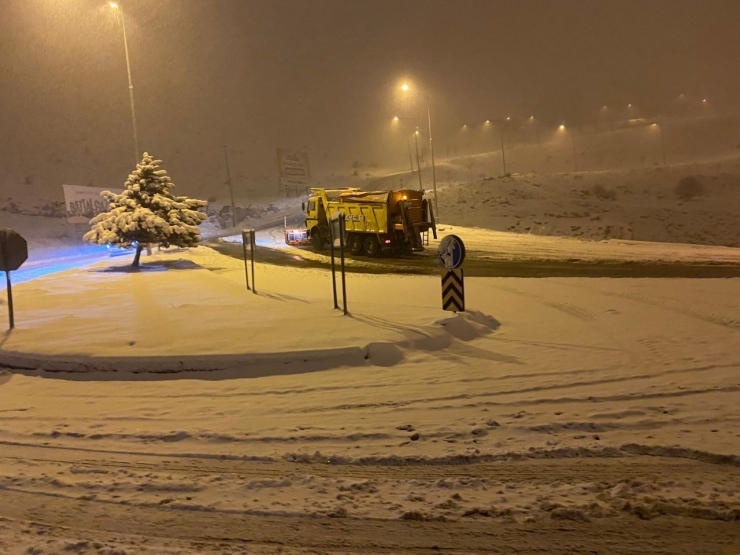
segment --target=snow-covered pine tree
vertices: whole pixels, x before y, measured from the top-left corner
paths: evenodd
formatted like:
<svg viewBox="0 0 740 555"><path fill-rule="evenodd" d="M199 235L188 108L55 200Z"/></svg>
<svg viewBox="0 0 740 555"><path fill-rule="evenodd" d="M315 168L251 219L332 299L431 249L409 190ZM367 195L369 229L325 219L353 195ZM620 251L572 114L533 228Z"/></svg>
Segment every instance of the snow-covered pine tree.
<svg viewBox="0 0 740 555"><path fill-rule="evenodd" d="M124 248L137 247L133 266L138 267L142 249L148 244L157 244L163 247L173 246L182 247L197 246L200 238L200 231L197 226L206 219L206 214L198 210L206 205L206 202L181 196L174 196L169 190L175 186L165 170L159 168L160 162L145 152L142 160L128 177L123 193L117 194L106 191L101 193L110 203L110 210L95 217L90 222L91 230L84 235L83 240L103 245L110 244Z"/></svg>

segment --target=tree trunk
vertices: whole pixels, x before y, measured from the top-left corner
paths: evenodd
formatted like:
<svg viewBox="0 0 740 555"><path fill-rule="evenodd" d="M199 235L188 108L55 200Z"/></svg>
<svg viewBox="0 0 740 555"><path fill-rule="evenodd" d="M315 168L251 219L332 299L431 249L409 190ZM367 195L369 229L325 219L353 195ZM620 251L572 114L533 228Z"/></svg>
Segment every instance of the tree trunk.
<svg viewBox="0 0 740 555"><path fill-rule="evenodd" d="M140 244L137 244L135 257L132 264L133 267L138 268L139 266L140 256L143 249L143 245L139 243Z"/></svg>

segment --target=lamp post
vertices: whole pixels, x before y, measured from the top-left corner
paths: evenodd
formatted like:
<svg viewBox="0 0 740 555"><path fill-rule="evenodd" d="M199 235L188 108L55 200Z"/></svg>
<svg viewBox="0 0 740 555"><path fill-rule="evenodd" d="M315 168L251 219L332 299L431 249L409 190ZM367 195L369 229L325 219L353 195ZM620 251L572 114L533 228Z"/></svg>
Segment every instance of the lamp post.
<svg viewBox="0 0 740 555"><path fill-rule="evenodd" d="M575 139L575 135L574 128L571 128L570 131L574 160L574 172L578 172L577 159L577 155ZM566 131L566 127L564 123L557 128L561 131Z"/></svg>
<svg viewBox="0 0 740 555"><path fill-rule="evenodd" d="M652 124L654 126L658 128L660 136L661 144L661 148L664 165L664 167L667 166L666 154L665 149L663 133L662 126L658 123L657 122Z"/></svg>
<svg viewBox="0 0 740 555"><path fill-rule="evenodd" d="M428 124L429 141L430 145L432 170L433 188L434 207L435 217L439 219L438 206L438 200L436 184L436 175L432 129L432 125L430 105L430 100L429 96L425 94L424 97L426 101ZM409 85L404 83L401 87L402 92L408 92L410 89Z"/></svg>
<svg viewBox="0 0 740 555"><path fill-rule="evenodd" d="M138 164L140 151L139 150L137 124L134 99L134 90L133 88L129 54L123 9L123 5L121 0L118 2L109 2L109 6L118 12L123 36L127 72L132 122L135 153L135 164Z"/></svg>
<svg viewBox="0 0 740 555"><path fill-rule="evenodd" d="M415 128L414 137L415 141L415 145L417 165L419 185L419 189L423 191L422 177L421 176L420 159L418 145L418 137L419 133L418 128L416 125L416 119L409 117L401 117L395 116L393 121L408 120L412 121ZM413 163L412 165L412 173L413 171Z"/></svg>
<svg viewBox="0 0 740 555"><path fill-rule="evenodd" d="M537 142L544 158L545 166L545 173L548 174L550 173L549 168L549 158L547 154L546 150L542 142L541 135L540 124L533 114L532 116L530 116L528 121L532 125L534 129Z"/></svg>
<svg viewBox="0 0 740 555"><path fill-rule="evenodd" d="M503 174L505 177L507 173L505 153L504 136L503 138L505 120L501 119L493 120L498 125L499 129L499 134L501 150L502 162ZM484 124L490 124L492 120L486 120ZM509 120L509 118L506 119Z"/></svg>
<svg viewBox="0 0 740 555"><path fill-rule="evenodd" d="M505 176L507 175L506 160L505 155L504 136L503 138L504 130L504 122L505 121L501 120L499 130L501 147L503 174Z"/></svg>
<svg viewBox="0 0 740 555"><path fill-rule="evenodd" d="M237 223L233 190L230 168L228 153L228 145L222 145L224 152L226 165L227 179L227 184L229 188L231 205L232 225L235 228Z"/></svg>
<svg viewBox="0 0 740 555"><path fill-rule="evenodd" d="M571 135L572 143L574 158L574 172L578 173L577 159L577 155L575 139L575 129L571 127Z"/></svg>

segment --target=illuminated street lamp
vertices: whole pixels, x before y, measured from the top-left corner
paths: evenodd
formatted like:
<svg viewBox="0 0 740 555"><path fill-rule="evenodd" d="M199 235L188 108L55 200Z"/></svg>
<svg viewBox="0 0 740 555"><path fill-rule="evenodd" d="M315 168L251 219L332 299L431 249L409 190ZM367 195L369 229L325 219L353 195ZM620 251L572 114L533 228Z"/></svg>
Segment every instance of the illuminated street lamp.
<svg viewBox="0 0 740 555"><path fill-rule="evenodd" d="M434 154L434 149L432 131L430 103L429 95L424 95L426 101L428 120L428 129L431 157L432 172L433 184L434 206L435 217L439 219L438 206L438 201L436 183L436 174ZM407 92L411 89L408 84L405 83L401 85L401 89L403 92Z"/></svg>
<svg viewBox="0 0 740 555"><path fill-rule="evenodd" d="M418 145L418 137L419 133L418 128L416 125L416 119L409 117L404 117L400 118L396 115L393 119L394 122L397 122L401 120L408 120L412 121L415 129L414 136L415 141L416 155L418 174L419 186L421 191L423 191L423 187L421 173L419 152ZM409 145L409 156L411 160L410 144ZM413 171L413 162L411 165L412 173Z"/></svg>
<svg viewBox="0 0 740 555"><path fill-rule="evenodd" d="M134 100L134 93L132 81L130 62L125 25L125 21L123 11L123 3L109 2L109 6L117 12L120 17L119 19L122 30L126 63L130 101L132 119L133 133L135 152L135 164L138 164L140 151L139 150L137 125Z"/></svg>

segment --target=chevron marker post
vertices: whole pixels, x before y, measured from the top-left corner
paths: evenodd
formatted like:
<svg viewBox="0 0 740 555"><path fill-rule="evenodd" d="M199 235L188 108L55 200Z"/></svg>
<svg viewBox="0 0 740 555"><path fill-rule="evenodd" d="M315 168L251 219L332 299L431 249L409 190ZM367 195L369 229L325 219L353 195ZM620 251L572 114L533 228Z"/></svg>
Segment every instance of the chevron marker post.
<svg viewBox="0 0 740 555"><path fill-rule="evenodd" d="M442 275L442 294L443 310L457 312L465 312L464 275L462 267L457 269L443 270Z"/></svg>

